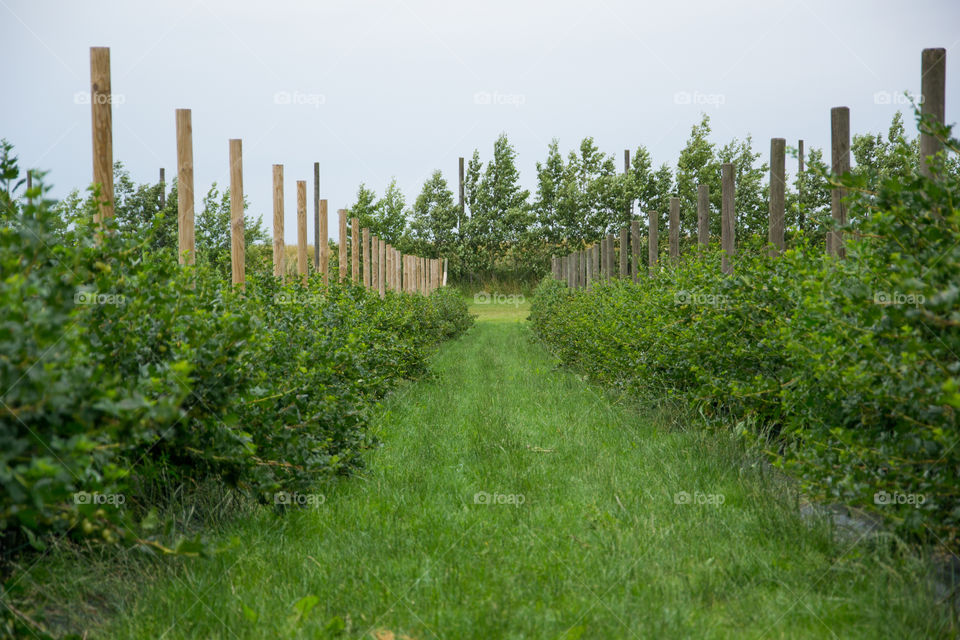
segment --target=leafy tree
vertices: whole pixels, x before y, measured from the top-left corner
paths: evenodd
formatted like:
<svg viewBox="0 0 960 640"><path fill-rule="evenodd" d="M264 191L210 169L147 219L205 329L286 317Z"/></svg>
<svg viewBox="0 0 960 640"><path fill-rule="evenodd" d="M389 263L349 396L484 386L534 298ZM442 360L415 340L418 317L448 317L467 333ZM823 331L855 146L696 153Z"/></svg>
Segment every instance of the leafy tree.
<svg viewBox="0 0 960 640"><path fill-rule="evenodd" d="M718 157L721 163L732 162L735 169L735 200L736 222L738 232L761 234L765 236L769 221L768 185L769 166L766 162L755 164L762 155L752 149L752 138L749 134L743 142L736 138L719 150ZM720 234L720 216L711 216L711 233ZM717 187L717 204L722 196L721 189Z"/></svg>
<svg viewBox="0 0 960 640"><path fill-rule="evenodd" d="M221 194L217 187L217 183L213 183L203 199L203 207L196 216L195 225L195 243L198 263L202 261L209 265L226 278L231 274L231 215L230 192L228 188ZM256 245L266 245L269 239L260 217L255 218L244 213L244 233L245 247L250 248ZM249 270L262 266L257 259L257 252L247 250L245 254L245 264ZM244 210L249 206L245 196L244 201Z"/></svg>
<svg viewBox="0 0 960 640"><path fill-rule="evenodd" d="M681 219L681 234L695 234L698 227L697 213L698 199L698 185L705 184L709 186L712 209L719 212L721 199L720 164L714 144L708 139L711 132L709 115L703 114L700 123L692 127L690 136L678 159L676 177L676 194L680 201ZM710 215L711 226L715 225L718 233L720 228L719 215ZM668 201L658 209L661 213L669 206Z"/></svg>
<svg viewBox="0 0 960 640"><path fill-rule="evenodd" d="M446 181L439 170L435 170L429 179L425 181L421 192L414 204L410 234L416 254L428 257L439 257L455 251L458 238L456 227L459 208L455 201Z"/></svg>

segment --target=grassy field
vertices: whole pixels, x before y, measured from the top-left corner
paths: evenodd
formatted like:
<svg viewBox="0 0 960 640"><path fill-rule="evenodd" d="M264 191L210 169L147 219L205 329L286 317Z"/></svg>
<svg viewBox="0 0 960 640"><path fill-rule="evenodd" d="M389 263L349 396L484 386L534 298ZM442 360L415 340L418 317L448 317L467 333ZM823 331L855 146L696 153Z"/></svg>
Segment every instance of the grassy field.
<svg viewBox="0 0 960 640"><path fill-rule="evenodd" d="M722 434L659 427L634 406L613 400L556 366L551 356L530 339L525 305L474 305L480 321L464 338L443 347L433 361L434 375L392 396L374 426L383 446L371 454L364 474L318 490L307 508L279 517L270 509L255 509L227 522L219 535L234 546L213 559L93 565L81 574L52 562L43 566L47 597L73 609L72 619L102 620L94 635L113 638L479 638L856 638L953 637L949 614L933 603L920 563L863 541L835 542L826 522L811 523L798 516L797 498L785 483L754 462ZM111 614L97 619L94 609Z"/></svg>

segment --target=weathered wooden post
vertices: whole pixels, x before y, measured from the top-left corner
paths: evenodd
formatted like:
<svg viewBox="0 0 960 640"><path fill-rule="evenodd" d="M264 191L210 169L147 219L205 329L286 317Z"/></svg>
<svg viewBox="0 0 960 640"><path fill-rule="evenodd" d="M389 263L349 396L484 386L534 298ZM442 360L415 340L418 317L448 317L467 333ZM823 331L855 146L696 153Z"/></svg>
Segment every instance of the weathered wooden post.
<svg viewBox="0 0 960 640"><path fill-rule="evenodd" d="M177 152L178 166L178 254L180 264L195 264L194 218L194 185L192 135L192 121L190 109L176 109L176 118Z"/></svg>
<svg viewBox="0 0 960 640"><path fill-rule="evenodd" d="M709 196L709 184L698 184L698 244L705 249L709 243L709 211L710 207Z"/></svg>
<svg viewBox="0 0 960 640"><path fill-rule="evenodd" d="M283 164L273 164L273 255L274 277L285 279L285 253L284 230L284 211Z"/></svg>
<svg viewBox="0 0 960 640"><path fill-rule="evenodd" d="M669 227L668 233L669 235L669 254L672 259L678 259L680 254L679 247L680 208L680 202L678 197L670 197L670 204Z"/></svg>
<svg viewBox="0 0 960 640"><path fill-rule="evenodd" d="M640 222L637 218L631 221L631 229L630 233L631 241L632 267L632 275L634 283L639 281L641 270L641 264L640 255L641 251Z"/></svg>
<svg viewBox="0 0 960 640"><path fill-rule="evenodd" d="M386 243L382 240L378 239L377 243L378 247L378 274L377 278L378 292L382 299L385 295L386 288L387 258Z"/></svg>
<svg viewBox="0 0 960 640"><path fill-rule="evenodd" d="M321 199L319 208L320 216L320 268L322 275L324 284L329 284L329 241L328 218L328 204L326 199Z"/></svg>
<svg viewBox="0 0 960 640"><path fill-rule="evenodd" d="M804 142L801 138L798 142L798 179L797 183L798 193L798 225L801 232L805 231L805 211L803 203L803 188L805 180L804 171Z"/></svg>
<svg viewBox="0 0 960 640"><path fill-rule="evenodd" d="M347 281L348 269L348 246L349 240L347 230L347 211L344 209L338 209L339 234L338 243L338 262L339 280L341 283Z"/></svg>
<svg viewBox="0 0 960 640"><path fill-rule="evenodd" d="M371 234L370 243L370 281L369 285L371 290L375 291L379 291L379 241L377 236Z"/></svg>
<svg viewBox="0 0 960 640"><path fill-rule="evenodd" d="M301 278L302 283L306 286L308 279L307 216L307 190L306 181L296 181L297 201L297 226L298 248L297 256L298 272Z"/></svg>
<svg viewBox="0 0 960 640"><path fill-rule="evenodd" d="M655 211L648 211L648 254L649 272L652 277L657 272L658 255L658 234L659 214Z"/></svg>
<svg viewBox="0 0 960 640"><path fill-rule="evenodd" d="M465 215L465 199L464 178L465 174L464 169L464 158L460 156L459 161L459 211L457 227L459 231L462 227L462 222Z"/></svg>
<svg viewBox="0 0 960 640"><path fill-rule="evenodd" d="M114 215L113 163L112 136L112 96L110 62L110 47L90 47L91 86L90 97L92 124L92 146L93 182L101 186L99 206L95 218L98 223Z"/></svg>
<svg viewBox="0 0 960 640"><path fill-rule="evenodd" d="M922 98L921 111L922 117L940 125L944 124L945 114L945 90L946 50L942 48L927 48L922 51L921 74L921 94ZM936 136L921 132L920 141L920 171L929 178L930 174L927 158L935 154L941 150L942 144Z"/></svg>
<svg viewBox="0 0 960 640"><path fill-rule="evenodd" d="M832 172L835 178L850 172L850 130L849 107L833 107L831 111L831 130ZM844 226L847 221L846 205L843 200L846 196L846 189L839 187L831 189L831 210L834 223L838 226ZM841 231L833 231L827 234L827 253L841 259L845 258L845 249L843 245L843 235Z"/></svg>
<svg viewBox="0 0 960 640"><path fill-rule="evenodd" d="M770 251L770 256L778 256L785 248L785 138L771 138L769 202L769 228L768 241L774 246Z"/></svg>
<svg viewBox="0 0 960 640"><path fill-rule="evenodd" d="M721 268L723 274L731 274L733 270L732 259L735 254L735 168L733 163L722 163L721 168L721 246L723 251Z"/></svg>
<svg viewBox="0 0 960 640"><path fill-rule="evenodd" d="M619 237L619 274L620 278L625 279L629 277L629 268L628 264L629 252L629 235L628 226L621 226Z"/></svg>
<svg viewBox="0 0 960 640"><path fill-rule="evenodd" d="M360 268L359 255L360 235L359 222L358 218L353 217L350 222L351 250L351 279L354 284L360 283Z"/></svg>
<svg viewBox="0 0 960 640"><path fill-rule="evenodd" d="M372 263L371 258L371 249L370 232L369 228L362 228L362 236L363 280L365 288L370 289L372 285L371 270Z"/></svg>
<svg viewBox="0 0 960 640"><path fill-rule="evenodd" d="M320 235L321 231L320 220L320 189L319 185L320 179L320 173L319 162L315 162L314 165L314 271L320 271Z"/></svg>
<svg viewBox="0 0 960 640"><path fill-rule="evenodd" d="M608 259L607 272L609 278L614 278L617 272L617 266L615 246L615 242L616 242L614 234L607 234L607 253Z"/></svg>
<svg viewBox="0 0 960 640"><path fill-rule="evenodd" d="M560 256L560 264L561 280L568 284L567 277L567 256Z"/></svg>
<svg viewBox="0 0 960 640"><path fill-rule="evenodd" d="M630 170L630 151L626 148L624 151L624 176L627 180ZM627 221L632 220L633 204L632 198L628 200L625 212Z"/></svg>
<svg viewBox="0 0 960 640"><path fill-rule="evenodd" d="M159 183L160 187L159 200L159 205L160 209L165 208L166 202L166 191L165 172L165 168L159 168Z"/></svg>
<svg viewBox="0 0 960 640"><path fill-rule="evenodd" d="M231 263L232 283L243 287L245 283L245 239L244 216L244 198L242 176L242 141L238 139L229 139L230 181L231 233Z"/></svg>

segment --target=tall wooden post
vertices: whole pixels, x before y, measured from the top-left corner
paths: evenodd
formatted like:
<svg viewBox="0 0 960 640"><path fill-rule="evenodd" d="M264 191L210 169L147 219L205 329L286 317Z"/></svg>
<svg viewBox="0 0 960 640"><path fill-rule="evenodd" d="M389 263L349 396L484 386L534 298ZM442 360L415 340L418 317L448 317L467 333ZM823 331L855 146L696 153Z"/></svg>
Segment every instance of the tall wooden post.
<svg viewBox="0 0 960 640"><path fill-rule="evenodd" d="M626 148L624 151L624 174L625 178L629 175L630 169L630 151ZM629 221L632 219L633 206L633 202L632 197L627 203L625 212L626 216L626 220Z"/></svg>
<svg viewBox="0 0 960 640"><path fill-rule="evenodd" d="M242 141L238 139L229 139L230 186L231 228L231 263L232 283L243 287L245 283L245 238L244 215L244 197L242 175Z"/></svg>
<svg viewBox="0 0 960 640"><path fill-rule="evenodd" d="M320 224L320 190L319 186L320 172L319 162L315 162L314 165L314 267L315 271L320 271L320 235L321 231Z"/></svg>
<svg viewBox="0 0 960 640"><path fill-rule="evenodd" d="M339 282L346 282L348 274L348 242L349 242L347 230L347 211L344 209L338 209L339 224L338 255L339 277Z"/></svg>
<svg viewBox="0 0 960 640"><path fill-rule="evenodd" d="M308 251L307 228L307 185L306 181L296 181L297 201L297 226L298 248L297 258L298 272L304 285L308 282Z"/></svg>
<svg viewBox="0 0 960 640"><path fill-rule="evenodd" d="M648 211L648 255L649 271L651 276L655 274L657 270L658 256L658 236L659 214L655 211Z"/></svg>
<svg viewBox="0 0 960 640"><path fill-rule="evenodd" d="M99 207L95 217L98 223L114 215L113 162L112 137L112 98L110 60L110 51L108 47L90 47L91 86L90 97L92 122L93 182L101 186Z"/></svg>
<svg viewBox="0 0 960 640"><path fill-rule="evenodd" d="M370 243L370 281L369 285L371 290L375 291L379 291L379 241L378 236L371 234Z"/></svg>
<svg viewBox="0 0 960 640"><path fill-rule="evenodd" d="M705 248L709 245L709 211L710 207L709 196L709 184L698 184L698 244Z"/></svg>
<svg viewBox="0 0 960 640"><path fill-rule="evenodd" d="M670 204L669 227L669 254L672 259L678 259L680 254L679 247L680 208L680 202L678 197L670 197Z"/></svg>
<svg viewBox="0 0 960 640"><path fill-rule="evenodd" d="M319 208L320 228L320 268L322 275L324 284L329 284L329 241L328 218L328 204L326 199L321 199Z"/></svg>
<svg viewBox="0 0 960 640"><path fill-rule="evenodd" d="M371 247L370 232L369 228L362 228L362 250L361 250L363 262L363 283L366 289L370 289L372 285L372 277L371 270L372 266L371 253Z"/></svg>
<svg viewBox="0 0 960 640"><path fill-rule="evenodd" d="M273 254L274 276L285 281L285 252L284 229L284 209L283 164L273 164Z"/></svg>
<svg viewBox="0 0 960 640"><path fill-rule="evenodd" d="M849 107L833 107L831 111L831 130L832 172L836 178L850 172L850 130ZM845 225L847 221L846 204L842 201L846 196L846 190L842 188L832 188L831 193L831 210L834 223L839 226ZM827 234L827 252L841 259L845 257L845 251L842 232L834 231Z"/></svg>
<svg viewBox="0 0 960 640"><path fill-rule="evenodd" d="M608 259L608 264L607 268L608 272L608 277L613 278L618 271L615 250L615 242L616 242L614 234L608 234L607 237L608 253L607 251Z"/></svg>
<svg viewBox="0 0 960 640"><path fill-rule="evenodd" d="M180 264L195 264L194 217L194 185L192 137L192 126L191 109L176 109L176 118L177 152L178 166L178 252Z"/></svg>
<svg viewBox="0 0 960 640"><path fill-rule="evenodd" d="M459 204L458 231L462 229L463 220L465 216L465 199L464 178L465 174L464 169L464 158L460 156L459 161Z"/></svg>
<svg viewBox="0 0 960 640"><path fill-rule="evenodd" d="M159 205L160 209L165 208L166 204L166 190L165 173L165 169L161 167L159 170L159 183L160 187L159 200Z"/></svg>
<svg viewBox="0 0 960 640"><path fill-rule="evenodd" d="M625 279L629 277L629 268L628 264L629 252L629 227L625 225L621 227L619 235L619 252L619 277Z"/></svg>
<svg viewBox="0 0 960 640"><path fill-rule="evenodd" d="M946 50L942 48L930 48L922 50L921 74L921 93L922 97L921 114L924 119L931 119L934 123L943 125L945 117L945 86L946 64ZM942 146L940 141L936 136L921 132L920 141L920 170L925 175L930 176L927 158L939 152Z"/></svg>
<svg viewBox="0 0 960 640"><path fill-rule="evenodd" d="M386 285L385 281L387 270L387 262L386 243L382 240L378 239L377 243L378 247L378 274L377 278L378 292L381 298L385 297Z"/></svg>
<svg viewBox="0 0 960 640"><path fill-rule="evenodd" d="M785 138L771 138L770 163L769 210L769 229L768 240L773 246L770 252L771 256L779 255L785 248Z"/></svg>
<svg viewBox="0 0 960 640"><path fill-rule="evenodd" d="M360 235L359 222L358 218L354 217L351 220L350 230L351 242L351 270L352 282L359 285L360 279L360 254Z"/></svg>
<svg viewBox="0 0 960 640"><path fill-rule="evenodd" d="M805 231L805 211L803 201L803 187L805 182L804 169L804 142L801 138L798 143L798 225L801 232Z"/></svg>
<svg viewBox="0 0 960 640"><path fill-rule="evenodd" d="M631 229L630 233L631 241L632 267L632 276L634 282L639 282L641 271L641 263L640 256L641 250L640 227L640 221L636 219L631 221Z"/></svg>
<svg viewBox="0 0 960 640"><path fill-rule="evenodd" d="M735 254L735 166L731 163L722 163L721 170L721 243L723 252L721 269L724 274L731 274L733 270L732 259Z"/></svg>

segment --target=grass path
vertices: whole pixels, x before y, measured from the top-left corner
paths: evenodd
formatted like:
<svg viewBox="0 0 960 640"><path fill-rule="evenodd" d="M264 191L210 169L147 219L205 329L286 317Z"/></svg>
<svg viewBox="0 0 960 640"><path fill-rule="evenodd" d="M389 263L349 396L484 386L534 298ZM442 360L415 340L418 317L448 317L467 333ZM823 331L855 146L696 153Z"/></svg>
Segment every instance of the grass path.
<svg viewBox="0 0 960 640"><path fill-rule="evenodd" d="M904 562L864 547L833 542L825 524L812 527L797 517L795 499L759 466L747 464L736 446L716 434L655 428L635 407L617 405L567 371L557 370L551 356L534 343L521 320L525 309L481 308L481 320L464 338L443 347L434 360L434 377L411 385L391 399L374 427L384 446L372 453L365 473L325 490L323 504L279 518L266 508L230 525L223 536L236 538L237 547L211 560L165 564L122 606L104 635L119 638L208 638L323 637L492 639L535 638L829 638L938 637L945 616L931 606L922 583ZM677 504L680 491L690 495L689 503Z"/></svg>

